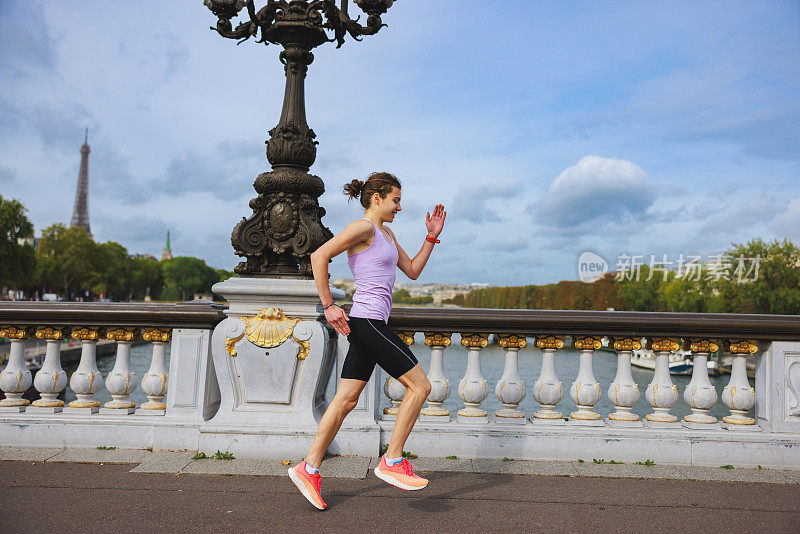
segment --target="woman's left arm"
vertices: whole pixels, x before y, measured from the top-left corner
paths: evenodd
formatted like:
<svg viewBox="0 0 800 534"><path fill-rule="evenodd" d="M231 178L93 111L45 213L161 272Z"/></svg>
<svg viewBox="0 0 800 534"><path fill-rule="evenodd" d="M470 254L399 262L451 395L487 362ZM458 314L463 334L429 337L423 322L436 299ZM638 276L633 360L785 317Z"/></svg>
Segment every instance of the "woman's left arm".
<svg viewBox="0 0 800 534"><path fill-rule="evenodd" d="M413 259L410 258L400 245L393 232L389 230L396 245L398 252L398 266L402 272L406 274L410 279L415 280L419 277L423 269L427 262L434 247L434 243L426 239L428 236L435 240L443 229L446 213L442 204L437 204L433 211L433 216L430 212L426 213L426 227L428 231L427 236L420 249Z"/></svg>

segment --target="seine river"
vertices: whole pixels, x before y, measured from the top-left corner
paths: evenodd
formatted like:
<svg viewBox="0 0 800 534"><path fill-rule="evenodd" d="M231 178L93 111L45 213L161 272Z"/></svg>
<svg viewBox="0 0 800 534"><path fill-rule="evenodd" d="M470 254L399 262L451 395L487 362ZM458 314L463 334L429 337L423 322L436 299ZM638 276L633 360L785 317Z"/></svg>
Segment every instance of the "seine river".
<svg viewBox="0 0 800 534"><path fill-rule="evenodd" d="M445 374L450 381L450 396L444 404L453 414L464 405L457 394L458 382L465 373L467 350L460 345L460 337L455 333L452 345L444 351ZM490 345L481 352L482 373L488 384L488 395L482 406L491 413L501 407L494 394L494 388L503 371L505 352L496 345ZM529 339L529 346L519 351L519 371L526 386L527 394L520 407L528 415L539 407L531 395L532 387L539 375L541 364L541 351L532 347L533 339ZM616 373L616 354L598 350L594 356L594 378L600 383L602 396L595 409L604 416L613 411L613 407L606 396L606 392ZM556 359L557 374L566 394L557 407L566 417L576 406L568 394L569 386L577 375L579 357L575 350L559 350ZM151 344L131 347L132 370L137 374L137 387L132 396L137 405L148 400L140 388L141 379L149 367L152 350ZM652 377L652 371L633 367L633 377L640 390L640 398L633 411L642 416L652 411L644 398L644 392ZM682 416L691 412L683 400L683 391L690 380L690 376L672 376L673 383L677 386L680 397L672 411L674 415ZM430 363L430 351L424 344L424 336L420 333L415 336L415 343L411 348L426 371ZM99 359L98 367L105 378L114 366L114 356ZM728 374L710 378L721 400L722 391L729 378ZM719 399L710 413L719 418L729 413ZM110 394L103 388L95 397L103 403L111 399ZM68 402L76 398L68 388L62 397ZM65 366L68 376L77 368L77 364ZM382 408L389 405L388 399L382 394Z"/></svg>

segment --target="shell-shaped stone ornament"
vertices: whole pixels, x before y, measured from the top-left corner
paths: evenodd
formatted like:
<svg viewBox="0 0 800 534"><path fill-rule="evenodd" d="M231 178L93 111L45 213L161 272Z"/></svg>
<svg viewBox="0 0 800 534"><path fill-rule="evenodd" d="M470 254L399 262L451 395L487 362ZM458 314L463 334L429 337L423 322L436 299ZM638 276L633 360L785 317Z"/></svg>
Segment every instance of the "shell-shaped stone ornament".
<svg viewBox="0 0 800 534"><path fill-rule="evenodd" d="M240 318L244 326L243 330L236 323L226 331L225 346L227 354L235 357L237 353L235 344L245 336L253 344L263 348L271 348L279 346L291 337L301 347L297 359L304 360L310 352L310 338L312 334L311 330L296 326L303 320L299 318L288 318L280 308L262 308L256 316L244 316Z"/></svg>
<svg viewBox="0 0 800 534"><path fill-rule="evenodd" d="M245 334L250 342L262 348L272 348L280 345L288 339L291 335L294 327L302 319L298 318L289 319L280 308L264 308L255 316L245 316L241 318L245 325Z"/></svg>

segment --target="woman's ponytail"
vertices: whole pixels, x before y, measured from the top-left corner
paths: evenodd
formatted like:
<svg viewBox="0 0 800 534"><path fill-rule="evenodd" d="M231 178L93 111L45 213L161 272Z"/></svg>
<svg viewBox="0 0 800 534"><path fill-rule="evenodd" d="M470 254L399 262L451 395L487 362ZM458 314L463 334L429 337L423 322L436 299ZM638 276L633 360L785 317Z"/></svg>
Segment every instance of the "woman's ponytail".
<svg viewBox="0 0 800 534"><path fill-rule="evenodd" d="M365 184L366 183L357 179L353 179L350 183L345 184L343 189L344 193L350 197L348 200L353 199L359 199Z"/></svg>

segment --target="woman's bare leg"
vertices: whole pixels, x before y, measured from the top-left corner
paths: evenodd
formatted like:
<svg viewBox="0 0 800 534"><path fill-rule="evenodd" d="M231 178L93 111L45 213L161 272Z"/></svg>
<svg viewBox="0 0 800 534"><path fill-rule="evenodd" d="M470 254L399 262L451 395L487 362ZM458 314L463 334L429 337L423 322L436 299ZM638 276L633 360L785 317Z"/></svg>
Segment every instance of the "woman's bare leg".
<svg viewBox="0 0 800 534"><path fill-rule="evenodd" d="M324 455L346 416L356 405L359 397L367 382L355 379L341 379L336 394L321 419L314 441L305 461L314 468L319 468Z"/></svg>
<svg viewBox="0 0 800 534"><path fill-rule="evenodd" d="M431 385L421 366L417 365L398 379L406 388L406 393L399 408L390 442L385 455L390 458L401 458L404 445L415 423L422 406L431 390Z"/></svg>

